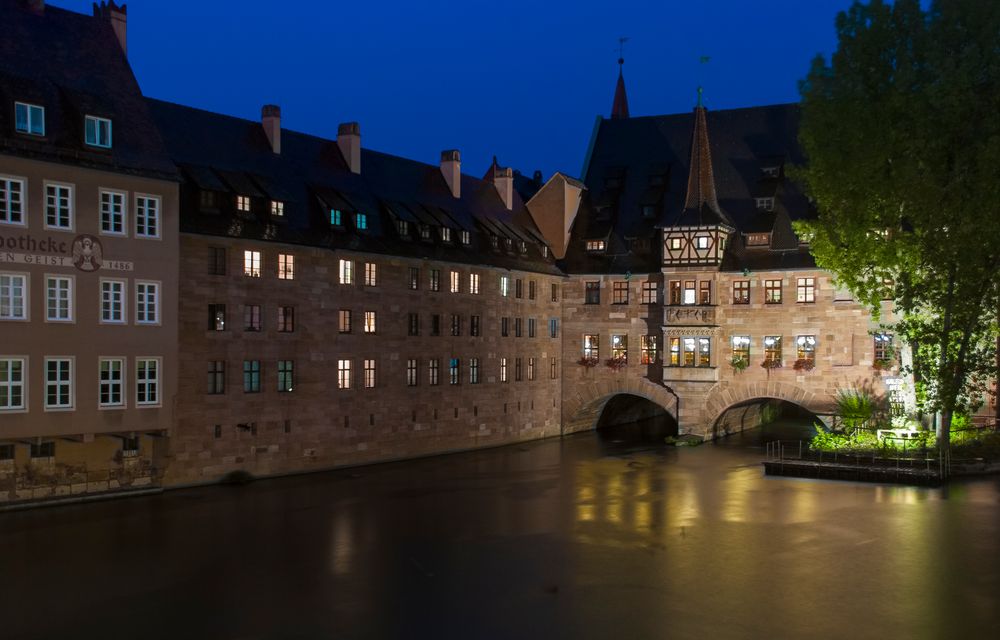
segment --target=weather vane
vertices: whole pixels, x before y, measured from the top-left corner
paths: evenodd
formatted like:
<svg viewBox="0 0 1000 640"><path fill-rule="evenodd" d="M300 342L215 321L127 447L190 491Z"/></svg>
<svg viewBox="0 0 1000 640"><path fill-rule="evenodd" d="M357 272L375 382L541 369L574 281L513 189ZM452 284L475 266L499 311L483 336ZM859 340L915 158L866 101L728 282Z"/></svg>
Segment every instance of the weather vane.
<svg viewBox="0 0 1000 640"><path fill-rule="evenodd" d="M626 42L631 38L622 36L618 38L619 44L619 57L618 61L619 65L622 65L624 61L623 56L624 46Z"/></svg>
<svg viewBox="0 0 1000 640"><path fill-rule="evenodd" d="M703 93L704 89L700 82L697 91L698 96L697 103L698 108L703 106ZM710 60L710 56L705 55L701 55L699 58L699 66L707 64ZM703 75L700 72L699 75Z"/></svg>

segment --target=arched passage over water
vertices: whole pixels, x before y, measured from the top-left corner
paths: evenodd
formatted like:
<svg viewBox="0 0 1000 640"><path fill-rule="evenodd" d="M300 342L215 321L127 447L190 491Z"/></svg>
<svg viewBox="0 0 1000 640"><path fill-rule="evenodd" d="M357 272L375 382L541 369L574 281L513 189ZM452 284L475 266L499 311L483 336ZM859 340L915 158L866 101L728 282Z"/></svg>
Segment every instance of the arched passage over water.
<svg viewBox="0 0 1000 640"><path fill-rule="evenodd" d="M808 408L792 401L776 398L754 398L730 406L719 415L712 427L712 433L715 438L754 429L759 430L761 438L765 440L790 440L807 439L813 435L815 423L825 424L827 416L818 414Z"/></svg>
<svg viewBox="0 0 1000 640"><path fill-rule="evenodd" d="M645 443L664 444L665 437L678 435L678 424L676 418L667 409L643 397L629 394L618 394L608 399L594 427L602 439L633 444Z"/></svg>

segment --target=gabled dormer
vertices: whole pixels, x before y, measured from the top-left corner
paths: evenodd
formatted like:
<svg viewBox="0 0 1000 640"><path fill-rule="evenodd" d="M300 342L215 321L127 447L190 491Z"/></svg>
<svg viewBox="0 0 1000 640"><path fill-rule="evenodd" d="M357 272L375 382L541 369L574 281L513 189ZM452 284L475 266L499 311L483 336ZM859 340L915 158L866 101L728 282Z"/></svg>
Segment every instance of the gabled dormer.
<svg viewBox="0 0 1000 640"><path fill-rule="evenodd" d="M671 266L686 265L717 265L721 263L729 238L735 231L735 225L718 203L710 150L705 109L700 103L696 108L686 197L683 209L663 226L662 234L663 250L663 264Z"/></svg>

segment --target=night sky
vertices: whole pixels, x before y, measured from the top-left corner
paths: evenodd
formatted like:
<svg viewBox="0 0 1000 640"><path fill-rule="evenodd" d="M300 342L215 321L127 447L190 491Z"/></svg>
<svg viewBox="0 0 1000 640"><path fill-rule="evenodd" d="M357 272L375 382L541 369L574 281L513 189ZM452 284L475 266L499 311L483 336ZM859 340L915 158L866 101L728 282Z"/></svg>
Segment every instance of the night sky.
<svg viewBox="0 0 1000 640"><path fill-rule="evenodd" d="M334 139L339 122L360 121L363 146L436 164L442 149L459 148L465 173L483 175L492 156L526 174L541 168L546 178L556 169L578 176L596 114L609 115L617 73L617 39L627 35L625 73L632 116L682 112L693 108L699 83L705 86L705 106L717 109L797 101L797 83L817 53L829 54L835 47L834 15L851 4L848 0L748 0L629 2L442 2L435 0L396 2L340 2L253 0L129 0L128 5L129 57L145 95L255 120L264 102L281 105L284 127ZM92 0L57 0L51 4L90 14Z"/></svg>

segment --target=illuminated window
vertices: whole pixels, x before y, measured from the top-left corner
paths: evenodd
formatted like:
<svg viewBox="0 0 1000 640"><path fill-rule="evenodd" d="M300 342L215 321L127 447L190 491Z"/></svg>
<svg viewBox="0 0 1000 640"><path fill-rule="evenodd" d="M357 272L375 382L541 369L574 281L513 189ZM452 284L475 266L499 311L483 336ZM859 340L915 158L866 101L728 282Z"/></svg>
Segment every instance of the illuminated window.
<svg viewBox="0 0 1000 640"><path fill-rule="evenodd" d="M669 249L674 251L682 249L682 238L678 237L670 237L669 240Z"/></svg>
<svg viewBox="0 0 1000 640"><path fill-rule="evenodd" d="M507 358L501 356L500 361L499 378L501 382L507 382L508 378L507 373Z"/></svg>
<svg viewBox="0 0 1000 640"><path fill-rule="evenodd" d="M756 197L755 202L756 208L760 210L773 211L775 203L774 197Z"/></svg>
<svg viewBox="0 0 1000 640"><path fill-rule="evenodd" d="M797 278L797 303L815 303L815 278L811 277Z"/></svg>
<svg viewBox="0 0 1000 640"><path fill-rule="evenodd" d="M658 300L658 287L656 282L648 281L642 284L641 301L642 304L657 304Z"/></svg>
<svg viewBox="0 0 1000 640"><path fill-rule="evenodd" d="M450 271L450 293L459 293L461 288L461 276L459 272L455 271Z"/></svg>
<svg viewBox="0 0 1000 640"><path fill-rule="evenodd" d="M669 366L680 366L680 338L672 337L669 340Z"/></svg>
<svg viewBox="0 0 1000 640"><path fill-rule="evenodd" d="M367 215L363 213L356 213L355 216L355 225L358 230L365 230L368 228L367 219Z"/></svg>
<svg viewBox="0 0 1000 640"><path fill-rule="evenodd" d="M470 294L480 294L480 275L475 273L471 273L469 283L470 285L469 290Z"/></svg>
<svg viewBox="0 0 1000 640"><path fill-rule="evenodd" d="M284 203L280 201L271 200L271 215L274 217L284 217Z"/></svg>
<svg viewBox="0 0 1000 640"><path fill-rule="evenodd" d="M529 357L527 361L527 381L534 381L536 377L535 370L536 372L535 361L535 357Z"/></svg>
<svg viewBox="0 0 1000 640"><path fill-rule="evenodd" d="M629 290L627 281L615 281L613 284L613 297L612 304L628 304L629 300Z"/></svg>
<svg viewBox="0 0 1000 640"><path fill-rule="evenodd" d="M209 331L215 331L220 332L226 329L226 304L208 304L208 322L207 327Z"/></svg>
<svg viewBox="0 0 1000 640"><path fill-rule="evenodd" d="M478 384L480 381L480 363L479 358L469 358L469 364L470 384Z"/></svg>
<svg viewBox="0 0 1000 640"><path fill-rule="evenodd" d="M463 245L469 245L471 241L471 236L469 231L464 230L460 232L460 240Z"/></svg>
<svg viewBox="0 0 1000 640"><path fill-rule="evenodd" d="M733 304L750 304L750 282L746 280L733 281Z"/></svg>
<svg viewBox="0 0 1000 640"><path fill-rule="evenodd" d="M409 225L407 221L403 220L397 220L396 223L397 232L400 236L405 237L409 235Z"/></svg>
<svg viewBox="0 0 1000 640"><path fill-rule="evenodd" d="M588 334L583 336L583 357L589 359L594 360L599 359L599 355L600 351L599 346L599 335L595 334Z"/></svg>
<svg viewBox="0 0 1000 640"><path fill-rule="evenodd" d="M700 250L708 249L710 242L710 238L706 236L697 236L695 239L695 247Z"/></svg>
<svg viewBox="0 0 1000 640"><path fill-rule="evenodd" d="M349 285L353 284L353 275L354 271L353 266L353 261L341 259L339 262L339 280L340 284Z"/></svg>
<svg viewBox="0 0 1000 640"><path fill-rule="evenodd" d="M109 119L88 115L85 118L85 143L88 145L103 148L110 148L112 145L112 121Z"/></svg>
<svg viewBox="0 0 1000 640"><path fill-rule="evenodd" d="M408 288L411 290L419 290L419 268L415 267L408 267Z"/></svg>
<svg viewBox="0 0 1000 640"><path fill-rule="evenodd" d="M417 359L407 359L407 386L418 386L418 363Z"/></svg>
<svg viewBox="0 0 1000 640"><path fill-rule="evenodd" d="M441 240L444 242L450 242L452 238L451 232L452 230L448 227L441 227L440 230Z"/></svg>
<svg viewBox="0 0 1000 640"><path fill-rule="evenodd" d="M780 304L782 300L782 280L765 280L765 304Z"/></svg>
<svg viewBox="0 0 1000 640"><path fill-rule="evenodd" d="M814 363L815 361L815 354L816 340L814 335L801 335L796 337L796 355L798 360L805 360Z"/></svg>
<svg viewBox="0 0 1000 640"><path fill-rule="evenodd" d="M509 276L500 276L499 284L500 288L500 292L501 296L506 297L509 295Z"/></svg>
<svg viewBox="0 0 1000 640"><path fill-rule="evenodd" d="M449 358L449 385L458 385L460 382L460 358Z"/></svg>
<svg viewBox="0 0 1000 640"><path fill-rule="evenodd" d="M236 207L237 211L244 212L250 212L251 208L251 204L249 196L240 195L236 195Z"/></svg>
<svg viewBox="0 0 1000 640"><path fill-rule="evenodd" d="M439 385L439 372L440 364L439 359L433 358L428 361L428 384L433 385Z"/></svg>
<svg viewBox="0 0 1000 640"><path fill-rule="evenodd" d="M374 287L377 286L377 264L372 262L366 262L364 266L364 286Z"/></svg>
<svg viewBox="0 0 1000 640"><path fill-rule="evenodd" d="M749 365L750 357L750 336L732 336L733 362L739 361L743 363L744 366Z"/></svg>
<svg viewBox="0 0 1000 640"><path fill-rule="evenodd" d="M45 128L44 107L27 103L15 102L15 130L20 133L41 136L45 136Z"/></svg>
<svg viewBox="0 0 1000 640"><path fill-rule="evenodd" d="M332 208L329 211L329 219L330 225L335 226L343 226L342 218L342 214L341 210Z"/></svg>
<svg viewBox="0 0 1000 640"><path fill-rule="evenodd" d="M261 252L250 250L244 250L244 275L250 277L260 277L261 273Z"/></svg>
<svg viewBox="0 0 1000 640"><path fill-rule="evenodd" d="M654 364L657 359L658 336L654 335L642 335L640 338L640 360L641 364Z"/></svg>
<svg viewBox="0 0 1000 640"><path fill-rule="evenodd" d="M764 336L764 357L766 361L780 364L782 357L782 353L781 336Z"/></svg>
<svg viewBox="0 0 1000 640"><path fill-rule="evenodd" d="M373 359L365 359L363 363L364 371L364 388L375 388L376 384L376 361Z"/></svg>
<svg viewBox="0 0 1000 640"><path fill-rule="evenodd" d="M696 281L691 280L689 281L684 281L683 304L688 305L692 305L696 303Z"/></svg>
<svg viewBox="0 0 1000 640"><path fill-rule="evenodd" d="M436 269L431 269L429 273L429 290L435 292L440 290L440 270Z"/></svg>
<svg viewBox="0 0 1000 640"><path fill-rule="evenodd" d="M338 313L338 327L340 333L350 333L352 329L352 315L350 310L342 309Z"/></svg>
<svg viewBox="0 0 1000 640"><path fill-rule="evenodd" d="M294 363L290 360L278 360L278 392L292 392L294 383Z"/></svg>
<svg viewBox="0 0 1000 640"><path fill-rule="evenodd" d="M628 349L627 351L628 336L626 335L613 334L611 337L611 357L614 359L620 359L627 362Z"/></svg>
<svg viewBox="0 0 1000 640"><path fill-rule="evenodd" d="M604 240L588 240L586 243L586 247L587 251L594 252L599 252L605 250L606 245Z"/></svg>
<svg viewBox="0 0 1000 640"><path fill-rule="evenodd" d="M338 360L338 389L351 389L351 360L347 359Z"/></svg>
<svg viewBox="0 0 1000 640"><path fill-rule="evenodd" d="M278 254L278 278L281 279L290 280L294 279L294 256L289 254Z"/></svg>
<svg viewBox="0 0 1000 640"><path fill-rule="evenodd" d="M259 360L244 360L243 365L244 393L256 393L260 391L260 385L261 369Z"/></svg>
<svg viewBox="0 0 1000 640"><path fill-rule="evenodd" d="M699 304L703 305L707 305L711 304L711 281L701 281L699 285Z"/></svg>

